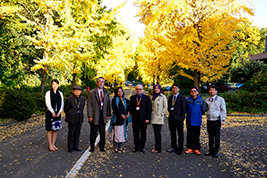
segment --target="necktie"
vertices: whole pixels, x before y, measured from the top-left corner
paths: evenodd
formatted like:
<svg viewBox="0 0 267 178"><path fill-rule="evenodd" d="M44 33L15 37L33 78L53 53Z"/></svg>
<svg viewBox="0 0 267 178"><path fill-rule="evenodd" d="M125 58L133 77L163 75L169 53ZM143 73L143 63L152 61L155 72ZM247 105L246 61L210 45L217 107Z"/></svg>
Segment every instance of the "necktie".
<svg viewBox="0 0 267 178"><path fill-rule="evenodd" d="M212 98L211 101L212 103L214 100L214 98Z"/></svg>
<svg viewBox="0 0 267 178"><path fill-rule="evenodd" d="M100 98L101 106L100 108L102 111L103 107L103 95L101 90L100 92Z"/></svg>
<svg viewBox="0 0 267 178"><path fill-rule="evenodd" d="M176 94L173 99L173 103L176 99Z"/></svg>
<svg viewBox="0 0 267 178"><path fill-rule="evenodd" d="M100 97L101 103L103 100L103 95L101 90L100 92Z"/></svg>

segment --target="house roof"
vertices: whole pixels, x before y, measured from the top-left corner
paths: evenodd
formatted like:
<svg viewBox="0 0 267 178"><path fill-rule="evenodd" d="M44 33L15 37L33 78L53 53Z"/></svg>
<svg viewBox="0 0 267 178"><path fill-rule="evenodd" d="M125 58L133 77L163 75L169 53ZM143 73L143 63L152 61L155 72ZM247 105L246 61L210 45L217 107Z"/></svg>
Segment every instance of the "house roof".
<svg viewBox="0 0 267 178"><path fill-rule="evenodd" d="M267 52L262 53L253 55L251 55L250 60L267 60Z"/></svg>

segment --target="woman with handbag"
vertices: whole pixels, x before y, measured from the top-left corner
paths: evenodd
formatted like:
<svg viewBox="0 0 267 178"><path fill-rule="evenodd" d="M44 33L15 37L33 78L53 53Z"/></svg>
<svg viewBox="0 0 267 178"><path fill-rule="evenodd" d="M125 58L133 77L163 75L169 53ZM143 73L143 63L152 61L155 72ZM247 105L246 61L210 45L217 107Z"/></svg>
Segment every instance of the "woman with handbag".
<svg viewBox="0 0 267 178"><path fill-rule="evenodd" d="M61 118L61 114L63 110L64 106L64 100L62 92L58 91L59 83L60 82L56 79L54 79L51 81L51 85L52 89L51 90L46 92L45 99L45 103L47 107L46 117L45 120L45 124L47 132L48 148L48 150L53 152L58 150L58 149L55 145L55 143L57 135L57 131L62 128Z"/></svg>
<svg viewBox="0 0 267 178"><path fill-rule="evenodd" d="M155 153L160 153L161 151L161 129L163 124L164 126L164 120L165 114L167 110L167 99L165 95L161 93L161 86L158 84L157 83L154 87L152 99L152 106L151 121L150 121L153 127L155 138L155 149L154 149L150 152Z"/></svg>
<svg viewBox="0 0 267 178"><path fill-rule="evenodd" d="M129 121L130 114L129 111L130 111L129 104L129 100L125 98L124 97L124 92L122 88L120 87L118 87L115 91L115 96L112 100L112 104L113 114L111 118L111 125L113 129L114 153L115 152L120 152L124 153L125 152L123 148L123 142L125 142L127 138L127 125Z"/></svg>

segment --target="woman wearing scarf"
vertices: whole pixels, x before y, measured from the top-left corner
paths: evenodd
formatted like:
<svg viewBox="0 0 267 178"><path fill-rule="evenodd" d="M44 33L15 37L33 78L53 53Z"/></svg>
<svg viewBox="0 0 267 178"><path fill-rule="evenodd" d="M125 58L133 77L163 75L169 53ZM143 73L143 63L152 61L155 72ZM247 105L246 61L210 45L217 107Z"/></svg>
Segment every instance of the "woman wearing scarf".
<svg viewBox="0 0 267 178"><path fill-rule="evenodd" d="M59 83L60 82L56 79L54 79L51 81L51 85L52 89L51 90L46 92L45 99L45 103L47 107L46 117L45 122L46 129L47 131L48 149L48 150L53 152L58 150L58 149L55 145L55 143L57 135L57 130L58 130L63 126L59 123L54 121L60 121L62 112L64 107L64 103L63 96L62 92L58 91Z"/></svg>
<svg viewBox="0 0 267 178"><path fill-rule="evenodd" d="M122 88L120 87L118 87L115 91L115 96L112 100L112 104L113 114L111 118L111 125L113 129L113 135L114 147L114 151L117 153L119 151L124 153L125 152L123 148L123 142L125 142L127 138L127 125L130 119L131 119L130 116L129 110L130 112L129 104L129 100L125 98L124 97L124 92Z"/></svg>
<svg viewBox="0 0 267 178"><path fill-rule="evenodd" d="M161 151L161 129L163 124L164 126L164 120L165 114L167 110L167 99L165 95L161 93L161 87L158 83L154 88L152 98L152 110L151 119L151 123L153 127L155 138L155 149L152 150L152 153L160 153Z"/></svg>

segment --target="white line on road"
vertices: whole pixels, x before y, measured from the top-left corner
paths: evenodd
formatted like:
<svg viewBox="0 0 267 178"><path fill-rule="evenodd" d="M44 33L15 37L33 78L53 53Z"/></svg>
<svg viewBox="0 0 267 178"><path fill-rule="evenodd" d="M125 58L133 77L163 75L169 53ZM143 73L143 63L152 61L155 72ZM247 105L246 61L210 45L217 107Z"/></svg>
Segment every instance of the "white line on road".
<svg viewBox="0 0 267 178"><path fill-rule="evenodd" d="M79 173L78 172L84 164L85 162L91 154L91 152L89 151L91 147L89 146L88 148L80 158L75 164L66 176L65 178L70 178L77 177L75 176ZM98 135L96 139L95 146L96 147L100 140L100 135ZM107 131L109 127L110 123L110 119L106 125L105 130ZM129 96L130 97L133 90L133 88L131 88Z"/></svg>
<svg viewBox="0 0 267 178"><path fill-rule="evenodd" d="M88 150L90 150L90 145L88 148L76 163L70 171L66 176L65 178L71 178L75 177L78 173L78 172L81 168L90 155L92 153ZM100 135L98 135L96 139L95 145L96 147L99 142L100 140ZM107 131L109 127L110 123L110 119L106 125L105 130Z"/></svg>

